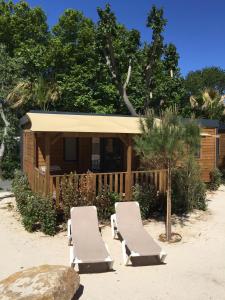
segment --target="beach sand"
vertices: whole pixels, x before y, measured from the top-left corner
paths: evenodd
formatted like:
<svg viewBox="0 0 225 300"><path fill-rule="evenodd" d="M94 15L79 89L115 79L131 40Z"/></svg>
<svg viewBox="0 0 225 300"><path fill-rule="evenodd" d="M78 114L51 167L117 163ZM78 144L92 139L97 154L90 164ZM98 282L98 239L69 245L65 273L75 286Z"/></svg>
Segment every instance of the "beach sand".
<svg viewBox="0 0 225 300"><path fill-rule="evenodd" d="M220 300L225 299L225 187L221 186L217 192L208 194L208 212L197 211L182 219L178 218L174 219L173 231L180 233L183 237L181 242L175 244L159 243L168 254L164 265L155 265L135 267L122 265L121 241L112 239L110 227L106 226L102 231L103 240L108 244L111 255L115 261L113 272L90 274L81 274L81 295L79 299L92 300L147 300L151 299L158 300L164 299L199 300L211 299ZM69 250L67 244L66 232L62 232L53 237L49 237L39 232L29 233L24 230L19 220L19 216L15 209L15 202L13 198L0 199L0 280L17 271L33 266L44 264L69 264ZM165 229L163 222L150 221L144 226L156 240Z"/></svg>

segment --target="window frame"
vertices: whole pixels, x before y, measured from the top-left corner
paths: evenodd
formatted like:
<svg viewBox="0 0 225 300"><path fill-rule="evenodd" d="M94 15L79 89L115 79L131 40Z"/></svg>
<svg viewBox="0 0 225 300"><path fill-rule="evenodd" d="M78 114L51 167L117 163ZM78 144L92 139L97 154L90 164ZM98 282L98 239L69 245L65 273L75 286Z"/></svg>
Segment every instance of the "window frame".
<svg viewBox="0 0 225 300"><path fill-rule="evenodd" d="M196 154L194 155L196 159L199 159L200 160L202 156L202 138L206 138L205 137L201 137L199 148L199 149L198 153L194 153Z"/></svg>

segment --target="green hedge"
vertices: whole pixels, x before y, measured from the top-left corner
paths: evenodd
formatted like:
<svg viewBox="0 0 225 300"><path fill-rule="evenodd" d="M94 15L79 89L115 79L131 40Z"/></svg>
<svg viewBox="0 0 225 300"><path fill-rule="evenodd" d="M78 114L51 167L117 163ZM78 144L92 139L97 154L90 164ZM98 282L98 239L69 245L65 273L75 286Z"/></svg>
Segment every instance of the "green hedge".
<svg viewBox="0 0 225 300"><path fill-rule="evenodd" d="M217 168L216 168L211 172L210 173L210 178L209 189L215 191L217 190L222 183L222 175L223 175L221 171Z"/></svg>
<svg viewBox="0 0 225 300"><path fill-rule="evenodd" d="M184 213L192 211L194 209L206 210L207 207L206 202L206 185L202 182L198 164L194 158L188 158L184 163L184 165L174 170L172 176L172 211L175 213Z"/></svg>
<svg viewBox="0 0 225 300"><path fill-rule="evenodd" d="M26 176L20 171L16 171L14 177L12 185L13 193L14 191L17 207L22 217L22 222L24 226L27 231L32 232L39 229L43 232L48 235L54 235L56 232L56 212L50 200L39 196L35 194L30 190L28 180Z"/></svg>
<svg viewBox="0 0 225 300"><path fill-rule="evenodd" d="M152 216L153 213L158 212L161 210L162 206L160 195L157 195L157 191L154 185L148 184L150 185L142 185L136 184L133 188L133 200L138 202L139 203L141 212L142 218L146 219Z"/></svg>
<svg viewBox="0 0 225 300"><path fill-rule="evenodd" d="M76 173L72 173L68 176L64 176L62 180L62 184L61 184L63 204L64 216L64 220L67 221L70 217L70 208L78 206L84 206L95 205L98 210L98 218L102 221L109 220L111 214L114 213L114 206L115 202L120 201L120 197L119 194L110 192L107 188L102 190L96 197L94 191L92 188L92 173L87 173L87 175L82 177L82 180L79 181L79 177Z"/></svg>

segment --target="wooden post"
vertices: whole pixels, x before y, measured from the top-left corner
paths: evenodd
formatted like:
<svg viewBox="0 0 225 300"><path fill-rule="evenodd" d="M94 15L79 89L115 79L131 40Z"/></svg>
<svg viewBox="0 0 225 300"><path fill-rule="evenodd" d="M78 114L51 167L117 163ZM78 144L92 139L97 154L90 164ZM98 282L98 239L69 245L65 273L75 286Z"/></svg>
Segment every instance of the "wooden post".
<svg viewBox="0 0 225 300"><path fill-rule="evenodd" d="M132 162L132 144L131 137L128 137L127 152L127 169L125 183L125 200L130 201L132 196Z"/></svg>
<svg viewBox="0 0 225 300"><path fill-rule="evenodd" d="M45 133L45 162L46 166L45 177L45 195L47 196L49 193L50 177L50 138L49 133Z"/></svg>
<svg viewBox="0 0 225 300"><path fill-rule="evenodd" d="M32 174L33 177L32 180L33 185L32 190L36 192L35 187L36 178L34 177L36 177L36 173L35 169L37 164L37 158L36 143L37 145L36 138L36 134L34 131L33 136L33 159Z"/></svg>

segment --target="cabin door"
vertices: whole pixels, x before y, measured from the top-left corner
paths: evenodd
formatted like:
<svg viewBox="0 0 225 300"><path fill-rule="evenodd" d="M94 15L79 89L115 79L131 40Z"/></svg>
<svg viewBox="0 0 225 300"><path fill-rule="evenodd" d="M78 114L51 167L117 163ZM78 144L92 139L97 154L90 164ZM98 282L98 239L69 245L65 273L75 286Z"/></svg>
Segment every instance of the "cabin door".
<svg viewBox="0 0 225 300"><path fill-rule="evenodd" d="M120 139L116 138L101 138L100 143L100 166L101 172L119 172L123 171L123 156L124 158L123 144Z"/></svg>

